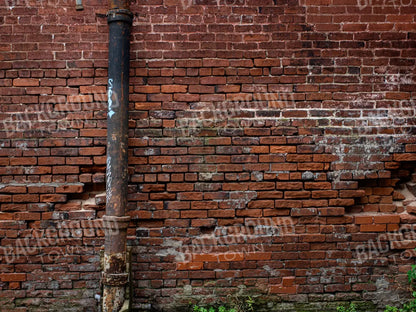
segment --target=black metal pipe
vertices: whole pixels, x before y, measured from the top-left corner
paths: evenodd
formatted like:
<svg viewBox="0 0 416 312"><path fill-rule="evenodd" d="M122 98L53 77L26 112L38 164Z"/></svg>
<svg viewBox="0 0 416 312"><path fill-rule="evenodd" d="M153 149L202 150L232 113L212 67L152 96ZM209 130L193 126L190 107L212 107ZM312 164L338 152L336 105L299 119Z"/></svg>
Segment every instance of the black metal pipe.
<svg viewBox="0 0 416 312"><path fill-rule="evenodd" d="M128 116L129 94L129 70L130 30L133 16L129 9L128 0L120 1L110 1L108 14L109 38L108 90L107 141L106 204L106 214L103 218L105 233L105 243L103 277L103 312L118 312L122 308L125 298L125 291L128 280L128 275L126 271L127 254L126 249L126 235L129 219L125 214L127 203L128 171Z"/></svg>
<svg viewBox="0 0 416 312"><path fill-rule="evenodd" d="M130 28L132 21L132 13L127 9L112 9L108 12L109 34L109 56L108 79L108 95L107 138L107 198L106 215L123 216L125 208L127 204L127 182L128 175L127 171L128 129L129 82L129 72Z"/></svg>

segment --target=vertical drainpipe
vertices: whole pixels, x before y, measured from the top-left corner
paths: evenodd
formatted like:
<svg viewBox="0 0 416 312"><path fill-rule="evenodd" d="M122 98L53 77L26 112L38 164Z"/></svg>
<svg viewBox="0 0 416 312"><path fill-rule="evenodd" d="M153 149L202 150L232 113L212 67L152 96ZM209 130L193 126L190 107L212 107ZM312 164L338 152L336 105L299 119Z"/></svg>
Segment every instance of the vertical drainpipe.
<svg viewBox="0 0 416 312"><path fill-rule="evenodd" d="M126 242L127 232L130 217L125 215L127 203L128 171L128 117L129 95L129 66L130 30L133 16L129 9L129 0L109 0L108 22L109 30L108 100L107 133L107 161L106 184L106 211L103 220L105 235L105 244L102 281L103 285L103 312L119 312L125 300L126 287L128 282Z"/></svg>

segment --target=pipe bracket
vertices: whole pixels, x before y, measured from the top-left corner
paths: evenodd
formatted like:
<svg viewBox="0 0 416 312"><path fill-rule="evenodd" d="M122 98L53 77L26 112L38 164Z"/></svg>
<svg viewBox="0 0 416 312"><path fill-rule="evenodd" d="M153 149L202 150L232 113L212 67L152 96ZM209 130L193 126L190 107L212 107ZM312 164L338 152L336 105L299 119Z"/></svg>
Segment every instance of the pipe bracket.
<svg viewBox="0 0 416 312"><path fill-rule="evenodd" d="M130 10L124 9L112 9L107 12L107 20L108 24L119 21L129 23L127 24L131 25L133 21L133 14Z"/></svg>

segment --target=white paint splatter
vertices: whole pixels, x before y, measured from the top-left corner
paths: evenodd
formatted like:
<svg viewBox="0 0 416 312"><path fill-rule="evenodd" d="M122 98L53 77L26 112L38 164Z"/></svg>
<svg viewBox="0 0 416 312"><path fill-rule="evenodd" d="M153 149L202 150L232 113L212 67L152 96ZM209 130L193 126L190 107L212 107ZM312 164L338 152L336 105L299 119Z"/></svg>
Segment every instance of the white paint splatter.
<svg viewBox="0 0 416 312"><path fill-rule="evenodd" d="M108 99L108 115L111 119L114 114L114 111L112 109L112 105L113 105L112 101L113 87L113 79L110 78L108 81L108 95L107 93Z"/></svg>
<svg viewBox="0 0 416 312"><path fill-rule="evenodd" d="M107 158L106 179L107 180L106 195L106 199L107 203L109 202L112 196L112 184L111 165L111 158L109 155Z"/></svg>
<svg viewBox="0 0 416 312"><path fill-rule="evenodd" d="M17 143L16 146L17 148L22 150L26 151L28 150L28 146L27 142L23 142L21 143Z"/></svg>
<svg viewBox="0 0 416 312"><path fill-rule="evenodd" d="M171 255L171 256L175 256L176 261L185 261L185 253L181 252L180 250L182 246L182 241L180 241L169 239L167 239L163 242L162 247L168 247L167 249L163 249L157 252L156 255L159 256L163 257Z"/></svg>

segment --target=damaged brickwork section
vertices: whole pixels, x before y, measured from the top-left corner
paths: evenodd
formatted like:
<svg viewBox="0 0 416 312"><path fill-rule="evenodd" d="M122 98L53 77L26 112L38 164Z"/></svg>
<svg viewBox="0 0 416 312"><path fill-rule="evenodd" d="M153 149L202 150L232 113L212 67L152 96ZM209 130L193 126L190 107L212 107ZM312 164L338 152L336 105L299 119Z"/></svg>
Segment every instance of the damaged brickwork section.
<svg viewBox="0 0 416 312"><path fill-rule="evenodd" d="M318 178L328 176L323 172L316 171L292 172L286 175L267 177L265 172L262 181L257 181L259 173L234 180L221 180L207 185L214 187L205 192L195 188L203 183L192 184L195 189L189 189L180 201L169 201L164 208L162 201L144 202L139 211L132 211L133 224L137 224L136 239L131 242L138 266L133 265L137 297L144 298L160 298L152 302L152 306L161 309L168 307L169 311L185 309L191 301L212 302L227 301L228 296L252 296L264 305L256 307L261 311L279 311L283 308L293 311L305 309L304 302L321 302L323 307L334 310L333 301L340 302L356 299L367 311L392 302L400 302L409 294L406 288L407 270L414 261L414 210L414 162L396 162L392 160L397 156L391 155L385 164L392 169L378 174L357 175L356 180L337 180L332 182ZM149 190L149 196L172 198L175 190L160 190L159 196ZM164 286L168 277L171 283L168 291ZM251 194L242 204L242 194ZM303 154L302 160L313 155ZM317 305L311 304L311 311Z"/></svg>
<svg viewBox="0 0 416 312"><path fill-rule="evenodd" d="M78 311L88 306L96 306L94 295L100 293L99 250L105 236L100 218L103 214L105 199L104 184L62 183L39 183L21 184L2 186L2 198L11 197L15 204L2 204L0 225L2 270L0 278L3 289L1 298L2 308L12 311L24 311L29 308L41 311L46 309L53 310L62 309L64 301L72 303L67 311ZM34 196L39 196L35 202Z"/></svg>

